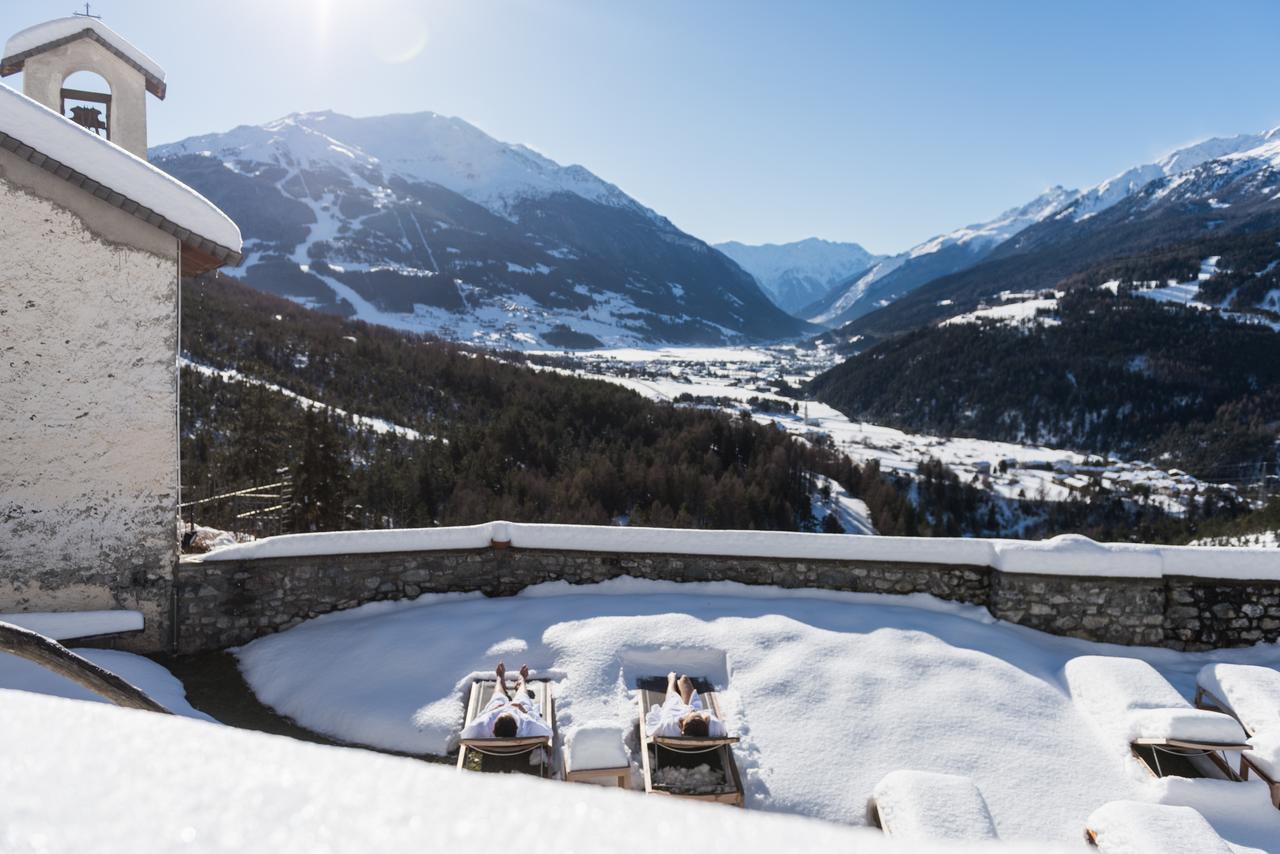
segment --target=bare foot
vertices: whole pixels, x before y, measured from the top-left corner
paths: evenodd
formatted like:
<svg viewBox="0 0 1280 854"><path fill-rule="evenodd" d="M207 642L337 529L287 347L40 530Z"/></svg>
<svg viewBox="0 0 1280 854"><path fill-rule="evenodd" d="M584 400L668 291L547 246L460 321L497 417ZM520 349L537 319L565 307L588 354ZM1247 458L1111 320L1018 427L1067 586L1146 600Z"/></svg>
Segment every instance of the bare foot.
<svg viewBox="0 0 1280 854"><path fill-rule="evenodd" d="M529 677L529 668L527 664L523 664L519 672L522 679L527 680Z"/></svg>
<svg viewBox="0 0 1280 854"><path fill-rule="evenodd" d="M693 691L693 684L690 678L686 675L681 675L677 683L682 695L691 695Z"/></svg>
<svg viewBox="0 0 1280 854"><path fill-rule="evenodd" d="M677 675L675 671L670 671L667 676L668 681L675 681Z"/></svg>
<svg viewBox="0 0 1280 854"><path fill-rule="evenodd" d="M495 668L495 673L499 682L502 683L505 679L505 675L506 671L504 663L500 661Z"/></svg>

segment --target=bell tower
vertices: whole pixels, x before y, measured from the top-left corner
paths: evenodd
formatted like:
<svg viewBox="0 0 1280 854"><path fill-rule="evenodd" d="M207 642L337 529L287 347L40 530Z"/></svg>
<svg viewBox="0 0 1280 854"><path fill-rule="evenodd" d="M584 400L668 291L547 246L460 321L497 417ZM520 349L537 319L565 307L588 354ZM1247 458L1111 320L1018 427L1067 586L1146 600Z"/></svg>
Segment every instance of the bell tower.
<svg viewBox="0 0 1280 854"><path fill-rule="evenodd" d="M164 72L159 65L90 13L88 3L85 12L33 26L12 36L5 46L0 63L0 77L23 72L23 94L145 160L147 156L146 93L163 100L166 94ZM109 91L105 92L67 87L68 77L87 70L105 80Z"/></svg>

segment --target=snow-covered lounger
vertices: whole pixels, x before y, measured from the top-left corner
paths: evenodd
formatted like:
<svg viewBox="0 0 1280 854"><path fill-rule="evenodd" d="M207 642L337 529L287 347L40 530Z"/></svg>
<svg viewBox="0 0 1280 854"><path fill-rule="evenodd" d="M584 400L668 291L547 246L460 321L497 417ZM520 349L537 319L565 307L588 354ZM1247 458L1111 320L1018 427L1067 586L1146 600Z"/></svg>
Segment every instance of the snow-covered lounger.
<svg viewBox="0 0 1280 854"><path fill-rule="evenodd" d="M1087 819L1086 838L1102 852L1114 852L1118 854L1165 854L1176 851L1195 852L1199 854L1232 854L1233 850L1198 811L1190 807L1131 801L1112 801L1095 810Z"/></svg>
<svg viewBox="0 0 1280 854"><path fill-rule="evenodd" d="M626 788L631 771L631 765L624 741L624 734L620 728L611 722L584 723L571 729L563 739L562 764L565 780L572 782L597 779L611 780L620 788Z"/></svg>
<svg viewBox="0 0 1280 854"><path fill-rule="evenodd" d="M1247 779L1250 770L1269 785L1272 804L1280 809L1280 671L1264 666L1232 664L1209 664L1202 668L1197 677L1196 705L1201 708L1221 711L1237 719L1246 733L1252 750L1242 754L1241 776Z"/></svg>
<svg viewBox="0 0 1280 854"><path fill-rule="evenodd" d="M1219 712L1195 708L1147 662L1131 658L1103 656L1081 656L1069 661L1063 669L1073 700L1109 732L1123 736L1136 757L1157 777L1165 774L1159 763L1161 753L1183 756L1197 771L1202 769L1195 759L1206 756L1220 775L1228 780L1240 780L1239 775L1218 753L1250 750L1245 733L1235 719ZM1144 754L1151 753L1155 766Z"/></svg>
<svg viewBox="0 0 1280 854"><path fill-rule="evenodd" d="M868 821L896 839L911 841L974 841L999 839L996 828L984 797L969 777L939 773L909 770L897 770L888 774L878 783L868 804Z"/></svg>

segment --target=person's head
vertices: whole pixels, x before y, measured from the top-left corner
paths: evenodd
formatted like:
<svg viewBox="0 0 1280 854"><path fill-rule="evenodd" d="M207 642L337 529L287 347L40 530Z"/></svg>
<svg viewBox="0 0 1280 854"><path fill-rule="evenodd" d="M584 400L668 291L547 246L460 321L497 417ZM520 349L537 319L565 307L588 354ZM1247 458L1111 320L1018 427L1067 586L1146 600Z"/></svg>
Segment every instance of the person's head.
<svg viewBox="0 0 1280 854"><path fill-rule="evenodd" d="M686 716L680 720L682 734L687 737L707 737L709 733L709 728L707 720L703 715L694 713Z"/></svg>
<svg viewBox="0 0 1280 854"><path fill-rule="evenodd" d="M494 721L493 728L493 735L498 738L514 738L517 733L517 723L515 717L509 714L503 714Z"/></svg>

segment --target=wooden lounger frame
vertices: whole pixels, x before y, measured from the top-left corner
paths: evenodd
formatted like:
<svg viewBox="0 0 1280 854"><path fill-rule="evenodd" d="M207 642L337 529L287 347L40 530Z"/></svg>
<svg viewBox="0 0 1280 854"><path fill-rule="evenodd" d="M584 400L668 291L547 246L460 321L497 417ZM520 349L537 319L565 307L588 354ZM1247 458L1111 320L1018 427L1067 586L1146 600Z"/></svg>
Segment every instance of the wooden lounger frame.
<svg viewBox="0 0 1280 854"><path fill-rule="evenodd" d="M540 776L546 777L551 774L552 744L555 734L554 702L551 695L550 682L544 679L530 679L527 683L534 699L539 705L542 718L552 729L552 735L514 738L498 738L492 737L461 739L456 769L460 771L464 769L469 752L507 757L531 753L540 748L545 748L545 755L540 767ZM473 681L469 694L464 726L470 723L488 703L497 687L496 679Z"/></svg>
<svg viewBox="0 0 1280 854"><path fill-rule="evenodd" d="M1244 778L1218 754L1230 751L1247 751L1251 747L1246 743L1228 743L1202 742L1179 739L1157 738L1137 738L1130 743L1131 750L1135 758L1145 766L1154 778L1159 776L1156 769L1151 767L1137 751L1137 747L1168 748L1203 751L1207 757L1224 775L1228 781L1239 782Z"/></svg>
<svg viewBox="0 0 1280 854"><path fill-rule="evenodd" d="M1247 780L1251 772L1268 785L1273 806L1280 809L1280 782L1254 763L1246 752L1242 751L1239 770L1239 779ZM1197 708L1220 712L1231 716L1237 721L1249 736L1255 735L1225 702L1203 687L1197 686L1195 704Z"/></svg>
<svg viewBox="0 0 1280 854"><path fill-rule="evenodd" d="M653 679L637 679L637 700L639 712L639 727L643 777L646 793L729 804L744 807L744 795L740 773L731 748L740 741L736 735L719 738L649 736L647 729L646 718L650 707L655 704L660 705L665 699L665 676L661 680L662 690L646 688L645 684L655 684ZM650 745L656 749L665 749L681 753L716 753L725 772L726 783L732 786L732 791L702 794L673 792L654 787L653 779L653 762L650 758ZM704 679L694 681L704 705L704 709L723 721L717 694Z"/></svg>

